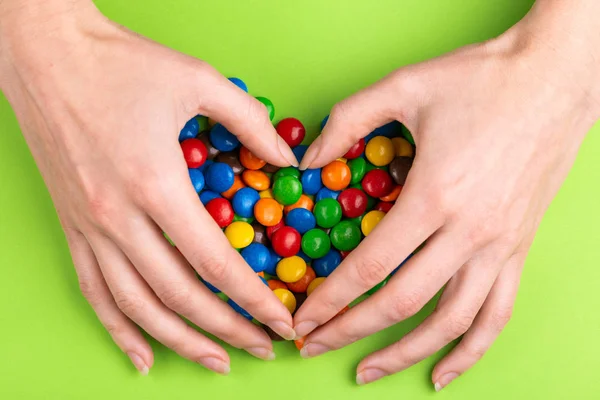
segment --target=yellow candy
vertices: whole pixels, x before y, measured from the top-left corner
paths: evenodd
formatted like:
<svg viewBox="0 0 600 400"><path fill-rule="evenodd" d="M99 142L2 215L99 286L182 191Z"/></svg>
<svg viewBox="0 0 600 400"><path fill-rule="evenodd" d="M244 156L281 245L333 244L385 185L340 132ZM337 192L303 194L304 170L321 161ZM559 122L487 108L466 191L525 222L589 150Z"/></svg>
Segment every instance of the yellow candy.
<svg viewBox="0 0 600 400"><path fill-rule="evenodd" d="M259 192L259 197L262 198L267 198L274 199L273 194L271 189L267 189Z"/></svg>
<svg viewBox="0 0 600 400"><path fill-rule="evenodd" d="M394 146L392 142L389 138L382 136L374 136L368 143L365 150L365 154L367 158L373 165L378 166L383 166L387 165L393 161L395 155L395 151Z"/></svg>
<svg viewBox="0 0 600 400"><path fill-rule="evenodd" d="M296 304L296 299L292 292L286 289L279 288L281 289L275 289L273 292L286 307L289 311L291 314L295 311L297 303Z"/></svg>
<svg viewBox="0 0 600 400"><path fill-rule="evenodd" d="M225 230L225 234L227 238L233 247L237 249L244 248L251 244L254 238L254 230L250 224L246 222L240 221L236 221L229 225Z"/></svg>
<svg viewBox="0 0 600 400"><path fill-rule="evenodd" d="M340 158L338 158L337 161L340 161L346 164L347 164L347 159L342 157Z"/></svg>
<svg viewBox="0 0 600 400"><path fill-rule="evenodd" d="M319 278L315 278L308 286L307 291L307 296L310 296L313 291L321 284L325 281L326 278L324 277L317 277Z"/></svg>
<svg viewBox="0 0 600 400"><path fill-rule="evenodd" d="M385 215L385 213L381 211L373 210L366 214L363 218L361 222L361 229L364 235L368 236L371 232L377 225Z"/></svg>
<svg viewBox="0 0 600 400"><path fill-rule="evenodd" d="M305 260L298 256L293 256L291 257L284 258L277 264L276 271L277 275L281 281L291 283L299 281L303 277L306 272L307 266Z"/></svg>
<svg viewBox="0 0 600 400"><path fill-rule="evenodd" d="M411 144L404 138L397 137L392 139L391 139L394 146L395 152L395 156L400 157L414 157L414 150Z"/></svg>
<svg viewBox="0 0 600 400"><path fill-rule="evenodd" d="M212 126L216 125L217 122L213 119L212 118L208 118L208 123L209 127L214 127Z"/></svg>

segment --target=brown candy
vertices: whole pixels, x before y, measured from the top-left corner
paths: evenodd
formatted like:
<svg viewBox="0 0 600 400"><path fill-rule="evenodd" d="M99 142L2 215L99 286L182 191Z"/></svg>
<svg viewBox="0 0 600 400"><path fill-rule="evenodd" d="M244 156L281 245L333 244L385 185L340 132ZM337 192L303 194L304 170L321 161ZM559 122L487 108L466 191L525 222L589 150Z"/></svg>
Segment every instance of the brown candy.
<svg viewBox="0 0 600 400"><path fill-rule="evenodd" d="M244 168L240 162L239 157L237 151L231 151L229 152L221 152L216 156L215 161L227 164L231 167L235 175L241 174L244 170Z"/></svg>
<svg viewBox="0 0 600 400"><path fill-rule="evenodd" d="M266 173L275 173L281 168L268 163L260 169Z"/></svg>
<svg viewBox="0 0 600 400"><path fill-rule="evenodd" d="M395 183L399 185L404 185L406 181L409 172L411 168L414 160L410 157L396 157L389 165L389 172Z"/></svg>
<svg viewBox="0 0 600 400"><path fill-rule="evenodd" d="M263 225L256 221L255 221L251 224L254 230L254 238L253 242L262 244L266 246L270 244L268 243L270 242L266 233L266 229Z"/></svg>
<svg viewBox="0 0 600 400"><path fill-rule="evenodd" d="M274 341L284 341L286 340L274 331L268 326L267 325L263 325L263 328L270 338Z"/></svg>
<svg viewBox="0 0 600 400"><path fill-rule="evenodd" d="M207 159L212 160L221 152L211 144L209 137L209 131L204 131L199 134L198 139L201 140L207 149Z"/></svg>
<svg viewBox="0 0 600 400"><path fill-rule="evenodd" d="M307 297L306 293L294 293L294 295L296 299L296 311L300 308L307 298Z"/></svg>

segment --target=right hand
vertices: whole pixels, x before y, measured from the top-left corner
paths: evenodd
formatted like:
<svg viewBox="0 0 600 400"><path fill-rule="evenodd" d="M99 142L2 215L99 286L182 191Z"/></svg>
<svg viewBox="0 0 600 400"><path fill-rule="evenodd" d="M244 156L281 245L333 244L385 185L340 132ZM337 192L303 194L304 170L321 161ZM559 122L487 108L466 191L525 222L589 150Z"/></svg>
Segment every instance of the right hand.
<svg viewBox="0 0 600 400"><path fill-rule="evenodd" d="M91 1L80 1L62 9L34 12L26 5L0 14L0 86L13 107L30 148L53 199L70 248L82 291L113 339L143 374L153 365L153 352L137 326L182 356L224 375L229 372L229 357L223 348L183 322L179 314L209 333L260 358L271 360L274 356L269 336L214 295L197 277L195 272L216 286L257 319L285 338L294 338L291 314L235 251L200 202L191 184L178 141L178 133L188 120L198 114L209 116L230 128L251 151L274 165L285 166L295 159L289 147L277 135L263 106L201 61L163 47L110 22L99 13ZM51 7L63 2L47 1L30 7ZM181 253L164 239L163 231L175 242ZM39 21L32 17L45 14Z"/></svg>

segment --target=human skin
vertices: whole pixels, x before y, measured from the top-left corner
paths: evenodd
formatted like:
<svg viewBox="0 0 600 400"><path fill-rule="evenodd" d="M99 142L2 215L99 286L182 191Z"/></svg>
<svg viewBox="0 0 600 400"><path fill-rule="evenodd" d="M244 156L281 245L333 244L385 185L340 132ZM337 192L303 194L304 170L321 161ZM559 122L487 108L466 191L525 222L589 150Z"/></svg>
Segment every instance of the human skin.
<svg viewBox="0 0 600 400"><path fill-rule="evenodd" d="M600 116L600 30L597 24L600 2L593 0L579 1L539 0L523 20L499 37L420 64L404 67L335 106L321 136L310 146L299 168L318 168L344 154L351 145L377 127L394 120L402 122L414 135L418 153L398 202L376 228L313 293L294 316L297 336L307 336L300 354L309 358L340 348L413 316L443 287L442 294L433 313L399 341L364 358L357 367L357 384L369 383L405 369L431 355L461 336L459 344L434 367L431 380L438 391L476 363L484 354L510 319L524 262L543 215L570 170L585 135ZM427 245L407 262L380 291L337 318L331 319L347 305L385 278L424 241Z"/></svg>
<svg viewBox="0 0 600 400"><path fill-rule="evenodd" d="M83 293L118 346L129 356L137 369L145 375L153 363L153 352L138 326L180 355L224 375L230 371L229 356L222 347L187 325L180 315L211 334L264 360L275 358L269 336L214 295L197 277L195 272L220 289L259 320L289 339L294 337L291 314L232 247L202 205L192 186L178 141L179 132L188 120L200 113L225 124L254 153L279 167L297 163L290 148L279 138L268 117L266 108L203 62L154 43L106 19L89 0L0 0L0 87L12 105L25 138L52 197L69 245ZM164 230L180 250L171 247L162 235Z"/></svg>

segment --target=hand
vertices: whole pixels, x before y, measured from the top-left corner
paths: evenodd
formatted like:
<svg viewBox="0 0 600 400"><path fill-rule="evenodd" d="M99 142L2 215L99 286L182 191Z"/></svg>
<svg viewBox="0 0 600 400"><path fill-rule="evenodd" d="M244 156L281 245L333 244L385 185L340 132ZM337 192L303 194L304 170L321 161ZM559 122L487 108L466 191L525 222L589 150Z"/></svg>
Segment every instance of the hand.
<svg viewBox="0 0 600 400"><path fill-rule="evenodd" d="M295 159L289 147L278 137L262 104L232 84L205 63L152 42L106 20L90 2L25 2L8 12L2 7L0 85L15 110L25 137L52 196L71 251L83 293L118 346L129 355L137 368L145 374L153 363L153 352L136 325L176 352L221 374L229 371L229 357L222 347L187 325L179 315L217 337L262 359L273 359L272 343L266 333L226 305L197 278L196 273L222 290L256 318L286 338L294 338L291 314L235 251L204 208L192 186L177 137L185 122L198 114L210 116L235 132L249 149L272 164L286 166ZM163 238L163 231L176 243L180 253Z"/></svg>
<svg viewBox="0 0 600 400"><path fill-rule="evenodd" d="M463 335L461 342L434 369L432 379L438 391L477 362L510 319L523 265L542 216L568 173L583 138L599 114L598 66L598 28L588 37L584 28L587 17L572 21L556 9L551 12L536 8L529 17L497 40L464 48L438 59L400 69L373 86L336 105L323 132L303 158L300 169L320 167L345 153L355 142L375 128L393 120L402 121L414 135L418 153L398 202L372 233L342 263L308 299L294 317L297 335L307 335L301 355L309 358L337 349L413 316L445 285L435 311L418 327L396 343L365 358L357 367L357 383L368 383L410 367ZM424 241L427 245L406 263L380 291L335 319L337 312L385 278ZM553 29L540 21L559 15L563 22Z"/></svg>

